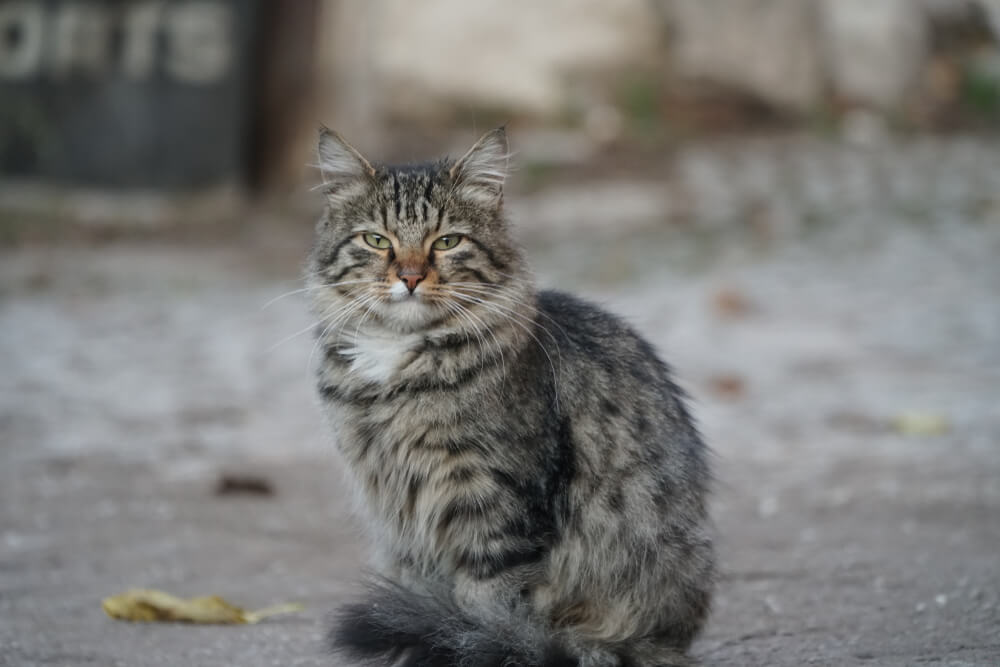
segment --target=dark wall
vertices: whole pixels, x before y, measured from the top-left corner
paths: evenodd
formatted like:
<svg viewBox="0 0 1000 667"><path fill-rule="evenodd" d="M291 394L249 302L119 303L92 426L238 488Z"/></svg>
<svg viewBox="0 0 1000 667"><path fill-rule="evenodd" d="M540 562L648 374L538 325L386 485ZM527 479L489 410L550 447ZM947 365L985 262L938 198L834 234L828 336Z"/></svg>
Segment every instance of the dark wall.
<svg viewBox="0 0 1000 667"><path fill-rule="evenodd" d="M245 180L249 151L248 135L253 115L250 88L257 68L258 0L103 0L0 0L0 176L55 183L111 187L189 190Z"/></svg>

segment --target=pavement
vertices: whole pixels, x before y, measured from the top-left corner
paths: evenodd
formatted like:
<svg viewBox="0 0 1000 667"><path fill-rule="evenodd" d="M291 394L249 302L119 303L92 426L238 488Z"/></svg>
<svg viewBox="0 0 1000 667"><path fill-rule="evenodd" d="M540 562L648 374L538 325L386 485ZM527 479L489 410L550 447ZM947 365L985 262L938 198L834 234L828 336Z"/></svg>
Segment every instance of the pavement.
<svg viewBox="0 0 1000 667"><path fill-rule="evenodd" d="M541 284L576 292L625 315L670 360L714 451L717 482L713 505L722 571L714 613L693 653L701 665L1000 665L1000 150L984 140L915 140L879 149L854 149L811 139L697 146L669 157L661 173L511 194L511 211ZM0 249L0 665L327 666L341 664L322 647L326 616L351 591L367 559L362 530L350 517L332 444L323 431L311 382L309 320L298 278L311 221L278 220L229 241L64 243ZM102 598L134 587L157 588L185 596L216 594L249 609L295 600L306 610L245 627L134 624L110 620L99 607ZM220 478L255 478L264 489L220 493Z"/></svg>

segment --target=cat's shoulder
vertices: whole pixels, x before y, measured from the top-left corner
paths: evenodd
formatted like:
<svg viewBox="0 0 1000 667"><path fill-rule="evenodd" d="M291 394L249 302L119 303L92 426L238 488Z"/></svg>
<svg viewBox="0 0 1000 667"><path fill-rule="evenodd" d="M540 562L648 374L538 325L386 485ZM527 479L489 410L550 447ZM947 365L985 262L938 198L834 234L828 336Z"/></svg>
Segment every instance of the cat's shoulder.
<svg viewBox="0 0 1000 667"><path fill-rule="evenodd" d="M619 316L592 302L569 293L556 290L543 290L538 293L538 306L543 318L539 324L558 323L562 329L561 333L570 338L606 338L610 337L640 340L638 334Z"/></svg>
<svg viewBox="0 0 1000 667"><path fill-rule="evenodd" d="M578 296L558 290L541 290L538 294L538 306L549 315L557 315L569 318L599 319L615 317L599 306Z"/></svg>
<svg viewBox="0 0 1000 667"><path fill-rule="evenodd" d="M654 386L669 400L680 395L680 391L671 381L669 368L659 355L653 345L622 318L598 305L568 293L557 291L541 291L538 295L538 325L547 335L538 337L540 341L552 341L557 343L557 357L562 363L563 384L560 393L561 399L575 405L579 397L602 385L593 381L596 374L613 379L617 386L627 391L644 393Z"/></svg>

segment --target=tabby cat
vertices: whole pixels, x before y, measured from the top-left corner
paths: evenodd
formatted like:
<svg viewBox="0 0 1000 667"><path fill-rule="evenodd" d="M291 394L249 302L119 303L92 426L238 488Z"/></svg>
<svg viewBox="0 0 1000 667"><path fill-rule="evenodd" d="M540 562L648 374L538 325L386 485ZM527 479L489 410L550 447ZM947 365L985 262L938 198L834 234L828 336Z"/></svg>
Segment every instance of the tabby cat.
<svg viewBox="0 0 1000 667"><path fill-rule="evenodd" d="M362 601L343 607L330 639L339 652L366 664L482 667L508 665L645 666L683 664L685 652L707 618L714 578L714 559L706 508L710 475L705 447L685 407L682 394L651 346L617 317L565 293L536 290L502 212L502 190L509 156L504 128L486 133L462 159L398 167L372 164L333 131L320 130L319 157L327 206L318 226L307 278L318 325L318 389L375 550L373 578Z"/></svg>

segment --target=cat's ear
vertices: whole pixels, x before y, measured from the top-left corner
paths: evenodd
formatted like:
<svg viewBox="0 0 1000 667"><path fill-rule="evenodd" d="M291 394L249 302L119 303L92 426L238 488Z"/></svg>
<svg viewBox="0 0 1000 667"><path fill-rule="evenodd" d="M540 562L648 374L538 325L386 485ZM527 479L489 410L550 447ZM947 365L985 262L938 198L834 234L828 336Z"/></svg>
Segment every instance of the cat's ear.
<svg viewBox="0 0 1000 667"><path fill-rule="evenodd" d="M486 206L497 208L501 205L503 186L508 171L509 152L505 128L501 127L489 132L479 139L471 149L451 167L449 174L455 183L456 191L459 195Z"/></svg>
<svg viewBox="0 0 1000 667"><path fill-rule="evenodd" d="M323 188L328 197L335 200L343 200L361 192L375 174L375 170L367 160L338 134L324 126L319 126L318 163L323 182Z"/></svg>

